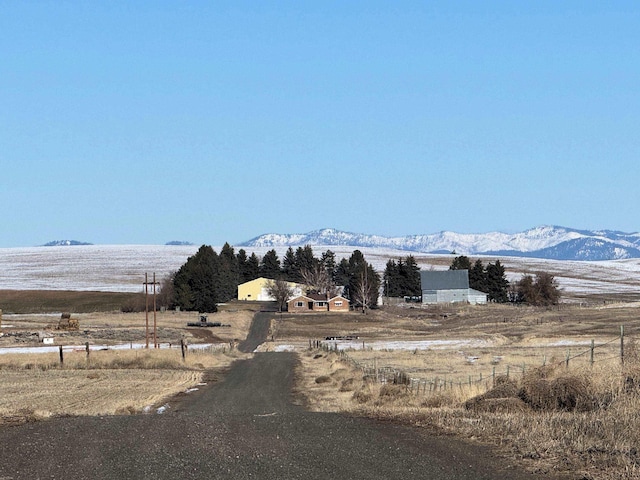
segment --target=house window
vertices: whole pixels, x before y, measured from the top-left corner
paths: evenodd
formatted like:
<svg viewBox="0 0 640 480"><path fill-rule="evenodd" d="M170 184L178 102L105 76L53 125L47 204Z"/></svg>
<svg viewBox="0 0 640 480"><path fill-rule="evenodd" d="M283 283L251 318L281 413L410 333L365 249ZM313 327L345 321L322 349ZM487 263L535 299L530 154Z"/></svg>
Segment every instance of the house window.
<svg viewBox="0 0 640 480"><path fill-rule="evenodd" d="M317 302L317 306L319 307L323 307L326 306L326 302Z"/></svg>
<svg viewBox="0 0 640 480"><path fill-rule="evenodd" d="M296 301L298 302L295 302L295 306L296 308L300 308L304 306L304 303L300 301Z"/></svg>
<svg viewBox="0 0 640 480"><path fill-rule="evenodd" d="M335 303L334 303L336 307L339 307L343 305L343 302L341 301L335 301Z"/></svg>

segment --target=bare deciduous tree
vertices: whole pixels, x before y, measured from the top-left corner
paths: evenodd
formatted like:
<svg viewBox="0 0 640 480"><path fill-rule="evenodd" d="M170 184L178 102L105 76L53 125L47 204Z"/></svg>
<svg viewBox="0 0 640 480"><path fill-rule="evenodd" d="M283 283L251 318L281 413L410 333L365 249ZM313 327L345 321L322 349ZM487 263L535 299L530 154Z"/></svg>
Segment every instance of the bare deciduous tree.
<svg viewBox="0 0 640 480"><path fill-rule="evenodd" d="M370 307L370 305L372 294L372 284L367 273L367 270L363 270L359 275L355 287L352 292L352 299L356 305L359 305L362 309L362 313L365 314L366 313L366 309Z"/></svg>
<svg viewBox="0 0 640 480"><path fill-rule="evenodd" d="M293 296L294 290L287 281L281 280L273 280L266 283L266 290L268 294L276 300L278 306L279 312L282 312L289 299Z"/></svg>
<svg viewBox="0 0 640 480"><path fill-rule="evenodd" d="M313 292L330 296L333 296L338 292L327 270L323 265L319 263L308 269L301 270L300 274L308 290Z"/></svg>

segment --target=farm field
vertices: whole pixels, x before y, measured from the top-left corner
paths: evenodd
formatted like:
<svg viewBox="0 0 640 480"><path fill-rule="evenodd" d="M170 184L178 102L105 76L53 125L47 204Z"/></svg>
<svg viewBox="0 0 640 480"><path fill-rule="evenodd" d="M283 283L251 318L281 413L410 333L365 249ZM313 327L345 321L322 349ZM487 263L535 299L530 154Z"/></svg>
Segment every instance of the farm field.
<svg viewBox="0 0 640 480"><path fill-rule="evenodd" d="M390 305L367 313L276 315L267 341L257 351L296 351L300 359L296 396L312 411L340 411L418 425L432 431L456 435L498 447L505 457L521 463L527 470L540 473L575 472L575 478L640 478L640 459L637 454L640 411L635 385L640 384L640 364L636 350L640 329L640 260L605 262L557 262L545 260L502 258L510 281L522 274L545 270L555 275L563 291L563 304L548 309L505 305L425 307L410 304ZM193 312L157 312L157 337L162 349L145 352L145 313L119 313L117 306L139 297L145 272L173 271L193 252L187 247L157 248L149 256L139 254L144 247L82 248L53 247L48 254L0 256L7 273L0 280L0 308L3 312L0 342L0 382L11 390L0 403L0 423L9 424L60 415L124 414L162 410L166 398L198 388L198 384L212 381L242 354L225 350L245 337L256 308L233 301L208 319L230 326L211 329L185 326L199 319ZM518 397L484 399L505 384L514 392L530 392L531 385L550 387L537 396L551 399L551 382L572 385L585 410L533 407ZM54 345L65 348L65 365L60 367L56 352L33 355L29 349L41 345L41 336L54 336ZM366 259L381 269L389 258L403 257L407 252L363 250ZM448 269L451 256L415 256L422 269ZM178 346L180 341L215 346L209 353L190 353L183 363ZM63 311L79 322L78 331L52 330ZM395 371L404 374L401 385L388 384ZM320 340L333 352L309 348L312 342ZM88 363L84 349L85 341L94 346ZM105 272L105 282L101 275L90 277L87 272ZM68 388L56 388L62 381Z"/></svg>
<svg viewBox="0 0 640 480"><path fill-rule="evenodd" d="M215 328L189 327L186 323L199 322L198 314L183 312L156 312L156 336L159 348L153 349L153 313L149 312L149 350L146 349L146 313L96 312L70 315L79 322L78 330L57 330L52 328L60 318L60 314L3 314L0 341L0 383L3 387L3 394L0 398L0 425L18 423L63 415L107 415L162 411L167 398L197 390L203 384L216 380L217 373L244 355L231 348L246 337L254 312L250 309L236 308L209 315L209 320L219 322L224 326ZM41 344L43 335L52 338L53 344L48 347ZM186 343L186 354L182 357L181 340ZM64 351L62 364L59 353L60 347Z"/></svg>
<svg viewBox="0 0 640 480"><path fill-rule="evenodd" d="M619 303L595 306L564 305L549 309L494 305L470 307L387 308L367 314L335 315L320 319L314 315L282 316L275 329L275 342L263 348L299 351L300 357L298 392L307 407L319 411L340 411L420 426L431 431L454 435L495 446L505 457L519 462L526 470L543 475L561 472L571 478L615 479L620 478L640 478L640 459L635 446L640 442L640 392L637 387L640 376L640 357L637 347L640 336L639 303ZM330 337L359 337L351 340L324 340L324 349L310 349L305 333L312 333L315 340ZM624 349L621 353L621 326L624 326ZM406 377L395 377L401 384L394 384L394 373L402 372Z"/></svg>
<svg viewBox="0 0 640 480"><path fill-rule="evenodd" d="M87 245L89 246L56 247L0 248L0 290L49 290L133 293L142 291L145 273L151 274L155 273L158 281L176 270L199 248L194 246L139 245ZM597 301L640 299L640 259L595 262L563 261L510 257L480 257L485 265L499 258L505 267L508 280L518 280L523 273L534 274L538 271L545 271L554 275L563 290L565 301ZM379 272L383 271L388 260L402 258L412 253L419 267L424 270L432 269L448 269L453 255L430 255L390 249L360 248L366 259ZM329 248L335 252L337 260L348 257L353 253L354 247L311 246L318 257ZM246 250L262 257L270 248L254 248ZM287 247L275 247L278 257L283 258ZM213 247L219 252L221 247Z"/></svg>

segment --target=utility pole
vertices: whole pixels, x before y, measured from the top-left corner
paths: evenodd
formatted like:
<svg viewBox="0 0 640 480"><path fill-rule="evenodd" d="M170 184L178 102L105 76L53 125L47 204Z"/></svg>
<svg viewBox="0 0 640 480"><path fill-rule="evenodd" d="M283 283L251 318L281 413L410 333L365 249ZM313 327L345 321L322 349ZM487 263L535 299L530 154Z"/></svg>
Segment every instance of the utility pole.
<svg viewBox="0 0 640 480"><path fill-rule="evenodd" d="M159 282L156 282L156 275L154 271L153 276L153 281L151 282L148 281L148 275L149 274L145 273L145 280L144 284L145 290L145 323L146 327L145 329L146 349L150 348L149 347L149 291L148 285L153 284L153 334L154 348L158 348L157 335L157 318L156 313L157 309L156 304L156 286Z"/></svg>
<svg viewBox="0 0 640 480"><path fill-rule="evenodd" d="M146 349L149 349L149 317L148 312L149 308L148 301L148 275L146 272L145 275L144 287L145 295L145 324L146 326L145 331Z"/></svg>
<svg viewBox="0 0 640 480"><path fill-rule="evenodd" d="M154 344L154 348L158 348L157 335L157 327L156 314L157 310L156 305L156 286L157 284L155 271L153 274L153 324Z"/></svg>

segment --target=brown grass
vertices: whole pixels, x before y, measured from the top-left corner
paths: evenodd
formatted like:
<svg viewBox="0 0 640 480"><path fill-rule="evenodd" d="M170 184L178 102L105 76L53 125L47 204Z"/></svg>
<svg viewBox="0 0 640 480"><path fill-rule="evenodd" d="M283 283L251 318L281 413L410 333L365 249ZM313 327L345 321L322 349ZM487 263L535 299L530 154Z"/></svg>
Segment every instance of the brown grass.
<svg viewBox="0 0 640 480"><path fill-rule="evenodd" d="M224 368L240 356L237 352L222 354L189 352L184 363L179 350L117 351L92 352L88 361L84 353L69 353L65 355L64 365L60 365L56 354L17 354L0 356L0 382L3 386L3 394L0 398L0 425L40 419L60 415L100 415L137 413L165 402L168 397L194 387L203 380L205 370Z"/></svg>
<svg viewBox="0 0 640 480"><path fill-rule="evenodd" d="M564 473L570 478L601 479L640 478L640 358L635 342L637 308L617 306L604 315L600 309L566 309L562 320L549 320L550 310L531 310L524 319L511 317L505 322L488 322L481 308L477 317L463 308L452 314L468 319L465 336L483 335L497 339L492 346L462 352L447 350L409 352L352 351L347 354L363 364L392 365L418 378L448 377L455 384L438 388L417 390L401 385L382 385L365 380L361 371L335 353L312 351L301 355L298 392L311 409L326 411L342 411L412 424L494 445L503 455L521 462L524 468L542 475ZM572 345L570 366L566 367L567 346L549 346L560 340L584 341L591 333L600 344L614 338L623 322L628 333L625 349L625 363L621 366L618 341L596 350L596 363L592 366L588 355L574 356L589 348L584 345ZM451 330L439 329L440 338L457 338L463 330L462 322L454 321ZM309 380L340 371L340 380L311 385ZM400 318L396 339L407 333L406 319ZM465 382L471 374L477 375L484 372L484 381ZM365 331L372 332L376 321L365 320ZM433 330L424 328L424 337L438 338ZM495 382L489 377L495 366L498 370ZM506 364L511 366L510 377L505 376ZM469 356L479 357L472 364L466 360ZM376 326L392 331L394 326ZM494 365L494 358L500 356L500 361ZM546 320L533 321L535 316ZM516 367L525 363L525 370Z"/></svg>
<svg viewBox="0 0 640 480"><path fill-rule="evenodd" d="M79 345L79 351L64 350L64 364L60 365L58 353L0 354L0 382L2 389L0 400L0 425L27 421L59 415L94 415L135 413L164 402L167 398L194 386L201 381L206 370L224 368L241 355L237 351L229 352L229 344L246 337L254 312L249 309L226 307L209 318L231 326L215 328L188 327L186 323L198 321L197 314L189 312L156 312L158 341L165 346L170 342L175 348L183 338L190 345L196 343L210 343L226 345L225 352L203 353L190 348L184 363L180 348L140 350L131 349L121 350L91 351L88 360L83 348L86 341L93 345L113 345L145 342L146 318L144 313L97 312L87 313L72 313L71 317L79 320L79 330L75 332L62 332L48 329L49 325L57 323L61 315L31 314L4 314L0 347L35 347L39 345L38 333L44 331L53 336L56 345ZM152 336L153 317L149 314L150 332ZM55 298L66 298L57 291Z"/></svg>
<svg viewBox="0 0 640 480"><path fill-rule="evenodd" d="M45 331L54 336L56 345L83 345L87 340L92 344L104 344L108 345L135 342L145 342L147 327L147 316L144 312L138 313L123 313L117 312L97 312L72 314L72 318L79 322L79 330L75 332L59 332L53 331L60 318L60 314L7 314L3 312L2 332L10 334L17 332L35 334L31 342L18 342L10 335L0 336L0 346L34 346L38 344L37 333ZM254 312L246 309L230 309L209 315L209 321L231 326L211 328L201 327L187 327L188 323L199 321L198 314L193 312L157 312L155 317L156 323L156 333L159 343L179 344L181 339L186 339L190 343L229 342L246 337ZM153 314L149 312L148 319L150 341L153 342Z"/></svg>

